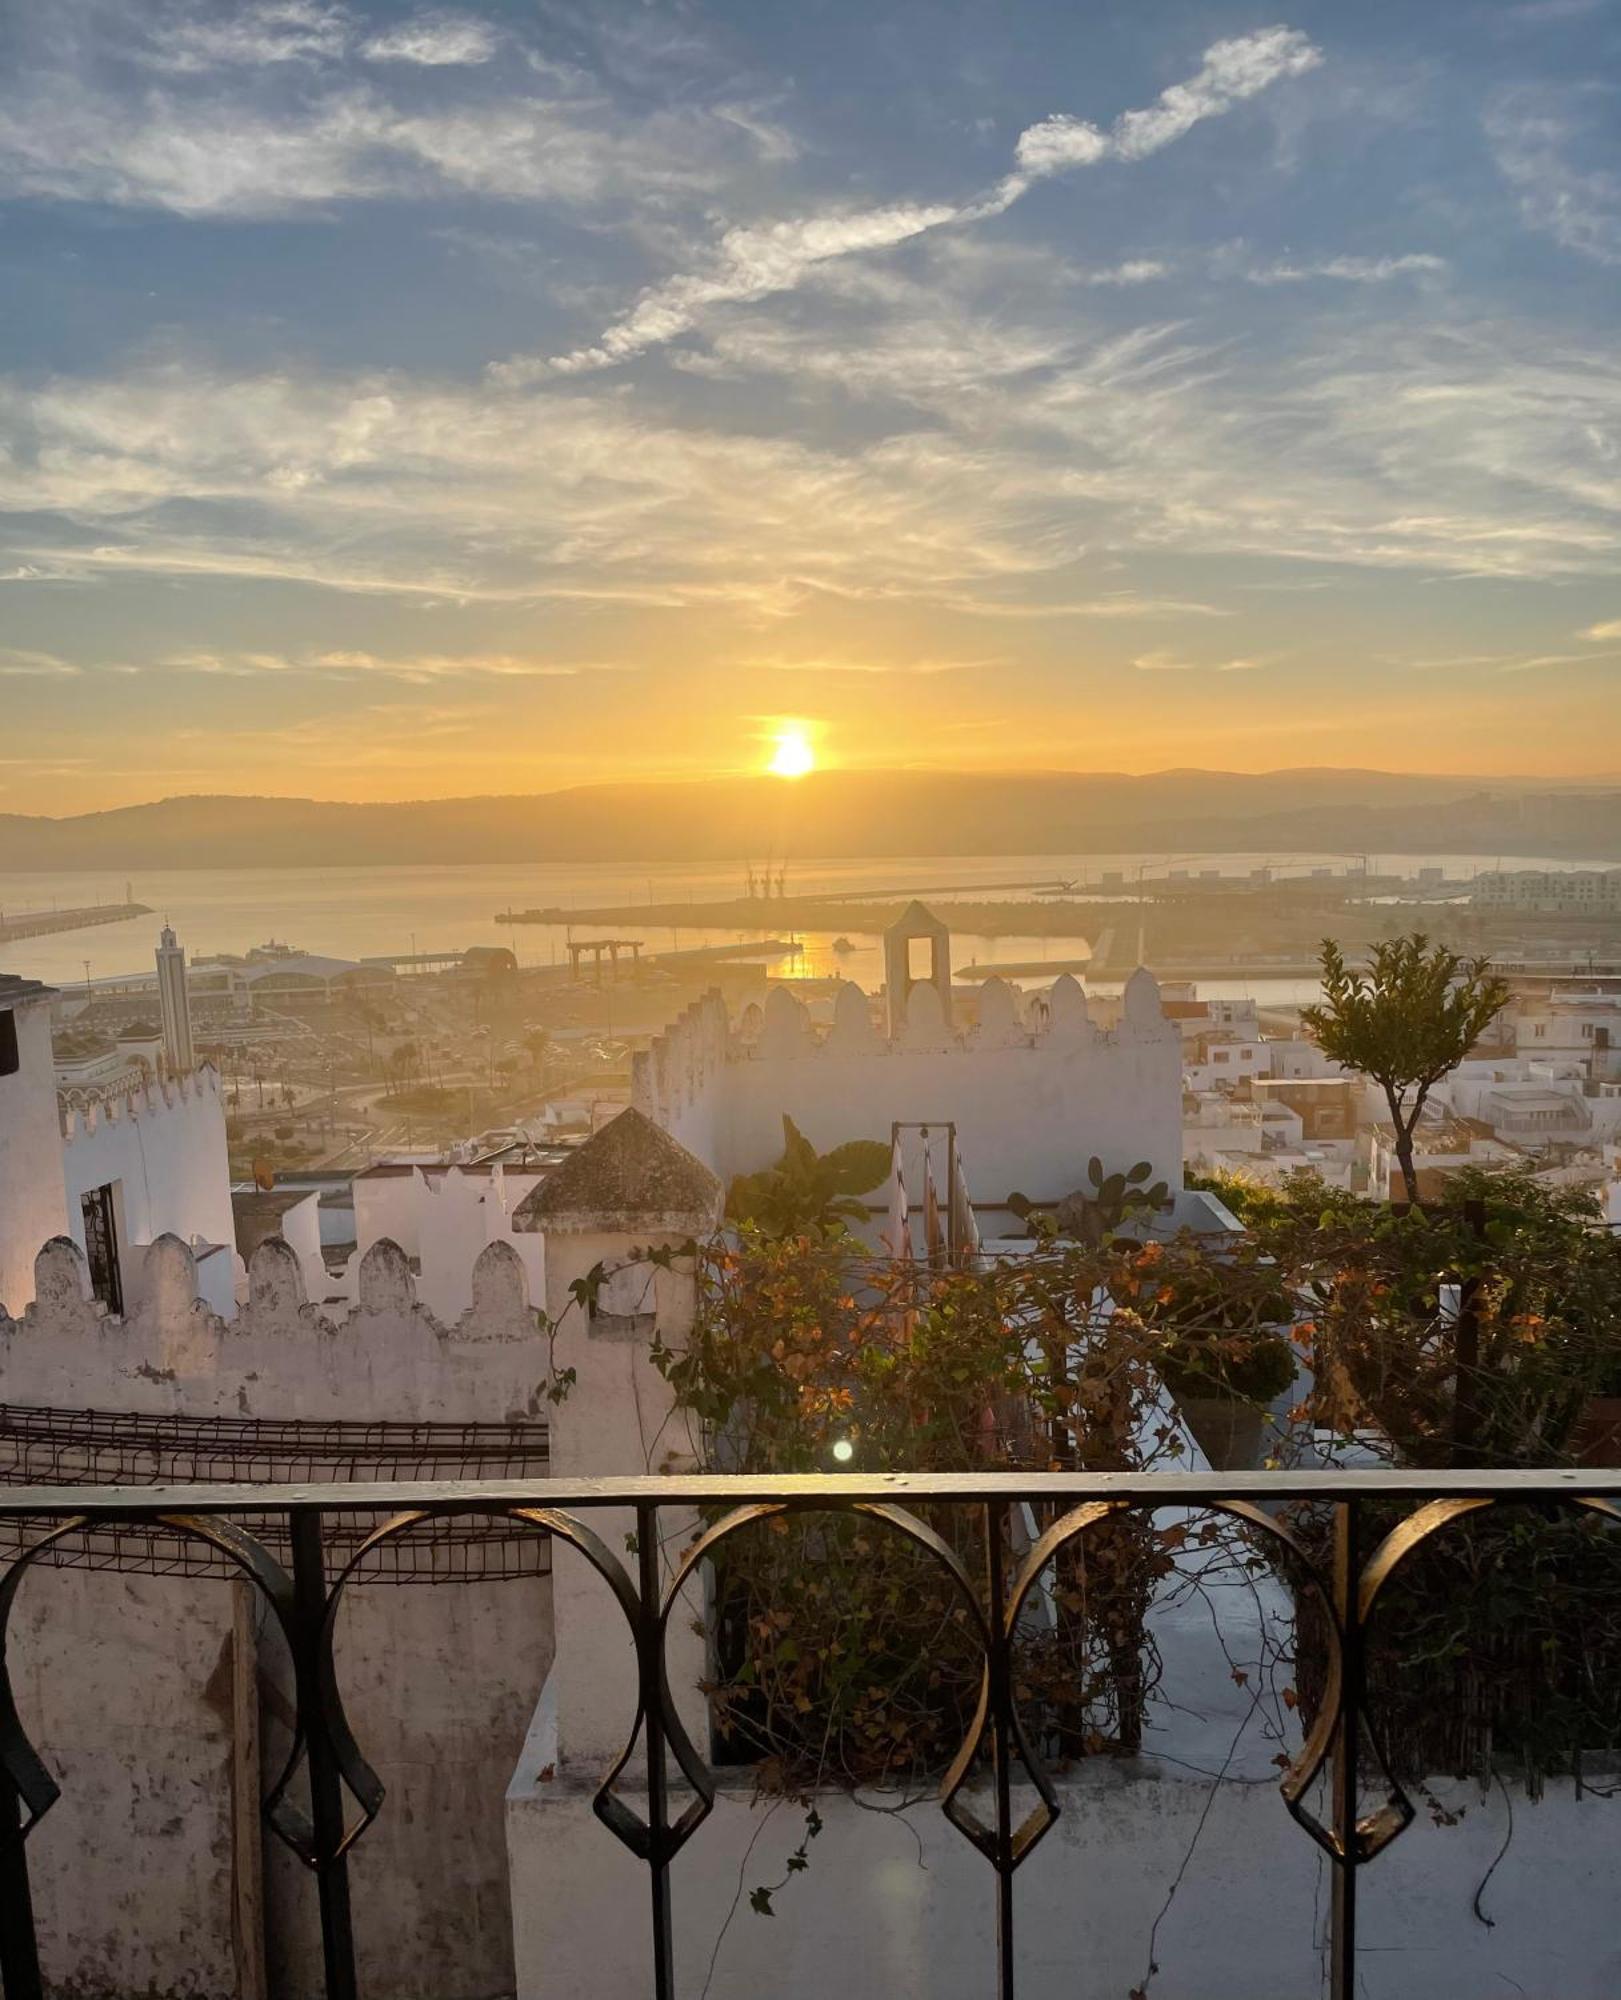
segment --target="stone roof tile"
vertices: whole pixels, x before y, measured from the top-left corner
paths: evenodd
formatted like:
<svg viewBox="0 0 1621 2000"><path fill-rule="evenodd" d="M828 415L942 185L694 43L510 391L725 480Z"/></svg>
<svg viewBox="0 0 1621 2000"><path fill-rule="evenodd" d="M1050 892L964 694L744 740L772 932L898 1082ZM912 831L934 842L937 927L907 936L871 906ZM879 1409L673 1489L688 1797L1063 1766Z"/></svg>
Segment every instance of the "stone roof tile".
<svg viewBox="0 0 1621 2000"><path fill-rule="evenodd" d="M597 1132L536 1186L513 1213L513 1231L537 1231L560 1226L665 1226L695 1230L712 1225L719 1217L723 1191L718 1176L640 1111L629 1107Z"/></svg>

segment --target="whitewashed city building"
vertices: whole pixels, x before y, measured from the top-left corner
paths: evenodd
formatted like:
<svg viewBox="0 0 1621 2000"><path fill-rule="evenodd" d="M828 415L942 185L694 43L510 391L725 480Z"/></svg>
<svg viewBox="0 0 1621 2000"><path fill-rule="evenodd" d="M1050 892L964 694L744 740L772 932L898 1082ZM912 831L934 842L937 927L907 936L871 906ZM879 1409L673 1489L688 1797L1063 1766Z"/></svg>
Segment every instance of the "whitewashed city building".
<svg viewBox="0 0 1621 2000"><path fill-rule="evenodd" d="M11 976L0 977L0 1084L0 1302L15 1313L32 1299L34 1258L46 1241L65 1234L86 1255L95 1296L111 1311L121 1310L146 1246L169 1234L188 1244L196 1262L200 1294L215 1311L229 1314L235 1305L234 1236L223 1098L217 1073L208 1065L180 1071L131 1057L102 1074L61 1089L51 1030L52 988ZM176 1048L190 1043L181 985Z"/></svg>

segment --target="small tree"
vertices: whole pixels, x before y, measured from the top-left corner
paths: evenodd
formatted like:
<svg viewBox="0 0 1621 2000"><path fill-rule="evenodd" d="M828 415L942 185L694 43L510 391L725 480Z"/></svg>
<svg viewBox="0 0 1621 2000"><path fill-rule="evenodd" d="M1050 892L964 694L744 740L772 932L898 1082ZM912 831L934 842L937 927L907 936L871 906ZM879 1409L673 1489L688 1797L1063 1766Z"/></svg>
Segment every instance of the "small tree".
<svg viewBox="0 0 1621 2000"><path fill-rule="evenodd" d="M1432 1088L1464 1059L1471 1047L1507 1003L1510 989L1483 958L1466 961L1420 932L1375 945L1367 971L1350 971L1336 942L1324 939L1321 951L1324 1004L1303 1009L1301 1019L1329 1057L1374 1079L1384 1091L1395 1135L1395 1148L1408 1199L1416 1205L1419 1197L1413 1150L1414 1133Z"/></svg>
<svg viewBox="0 0 1621 2000"><path fill-rule="evenodd" d="M387 1072L394 1088L397 1092L409 1078L420 1073L422 1065L420 1054L414 1042L406 1041L397 1045L387 1063Z"/></svg>

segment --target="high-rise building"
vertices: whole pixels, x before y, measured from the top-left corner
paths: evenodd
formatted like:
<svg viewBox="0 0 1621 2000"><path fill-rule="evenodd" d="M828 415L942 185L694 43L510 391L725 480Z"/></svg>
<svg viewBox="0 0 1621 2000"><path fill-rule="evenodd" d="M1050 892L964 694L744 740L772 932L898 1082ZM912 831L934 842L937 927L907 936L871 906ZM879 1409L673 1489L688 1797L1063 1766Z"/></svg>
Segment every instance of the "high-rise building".
<svg viewBox="0 0 1621 2000"><path fill-rule="evenodd" d="M189 1075L195 1068L184 950L177 944L173 929L165 925L156 954L157 977L165 1061L170 1074Z"/></svg>

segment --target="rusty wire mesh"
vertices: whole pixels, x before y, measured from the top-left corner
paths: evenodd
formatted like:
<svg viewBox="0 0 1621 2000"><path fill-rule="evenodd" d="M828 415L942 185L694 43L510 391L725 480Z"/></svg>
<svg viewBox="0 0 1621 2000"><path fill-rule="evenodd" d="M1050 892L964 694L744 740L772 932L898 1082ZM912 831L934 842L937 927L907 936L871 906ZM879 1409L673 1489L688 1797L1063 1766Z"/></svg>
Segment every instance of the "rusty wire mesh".
<svg viewBox="0 0 1621 2000"><path fill-rule="evenodd" d="M59 1485L171 1486L192 1483L286 1484L544 1477L549 1467L546 1423L362 1422L203 1417L0 1405L0 1487ZM547 1536L503 1519L475 1515L435 1517L366 1556L354 1575L357 1582L429 1583L507 1580L546 1574L551 1566ZM66 1537L39 1559L58 1567L225 1579L238 1573L221 1554L156 1522L99 1524ZM344 1566L379 1519L374 1512L327 1510L322 1517L328 1572ZM0 1519L0 1562L8 1562L39 1540L52 1524L43 1516ZM245 1512L238 1521L286 1566L290 1553L286 1516Z"/></svg>

